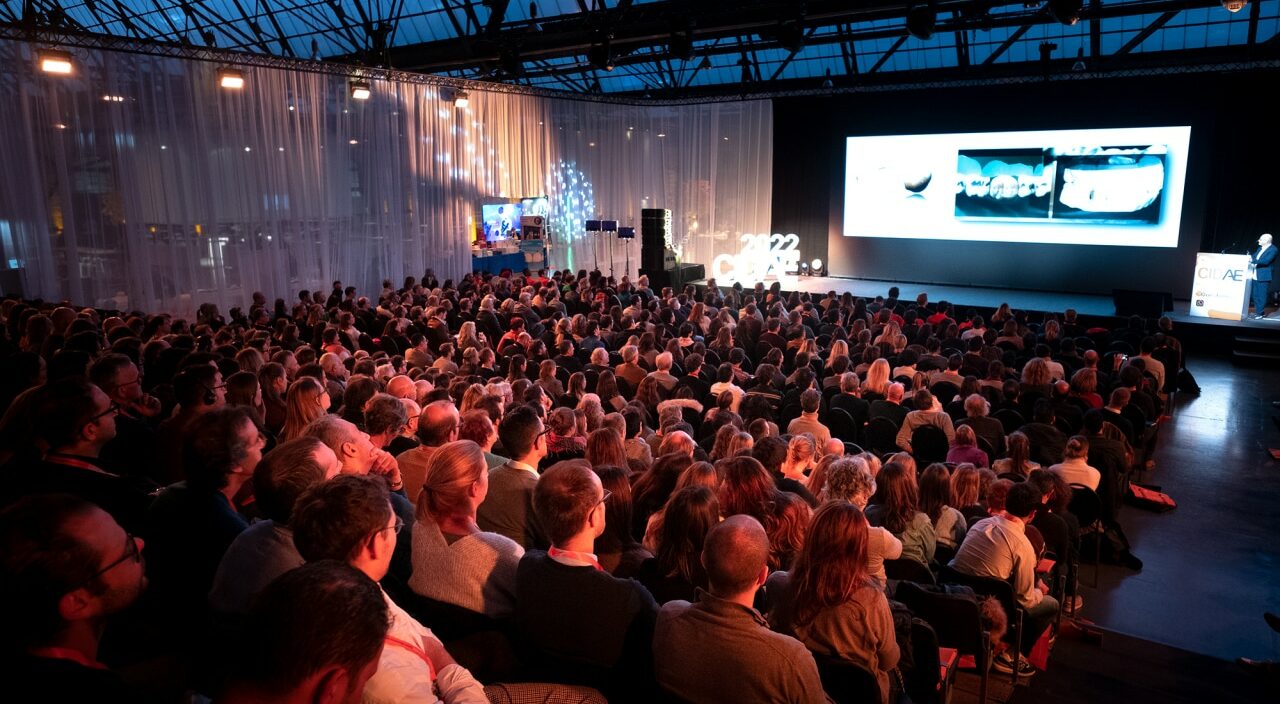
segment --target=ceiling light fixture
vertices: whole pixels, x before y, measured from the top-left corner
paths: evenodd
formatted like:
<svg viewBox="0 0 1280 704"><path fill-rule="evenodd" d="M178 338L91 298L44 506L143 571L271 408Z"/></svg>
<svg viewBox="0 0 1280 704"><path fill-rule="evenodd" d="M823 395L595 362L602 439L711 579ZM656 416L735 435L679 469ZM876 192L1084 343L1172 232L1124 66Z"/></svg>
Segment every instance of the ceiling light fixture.
<svg viewBox="0 0 1280 704"><path fill-rule="evenodd" d="M1221 0L1222 7L1228 11L1234 13L1238 12L1248 5L1248 0Z"/></svg>
<svg viewBox="0 0 1280 704"><path fill-rule="evenodd" d="M70 53L62 51L48 49L38 51L37 56L40 69L44 72L60 75L71 75L74 71L74 64Z"/></svg>
<svg viewBox="0 0 1280 704"><path fill-rule="evenodd" d="M243 88L245 84L245 80L243 72L237 69L223 68L217 71L219 86L224 89L239 90Z"/></svg>
<svg viewBox="0 0 1280 704"><path fill-rule="evenodd" d="M937 18L937 8L931 0L926 3L914 3L909 7L906 17L906 27L909 34L914 37L923 41L931 38L935 30Z"/></svg>
<svg viewBox="0 0 1280 704"><path fill-rule="evenodd" d="M362 81L355 81L350 84L350 95L353 100L368 100L371 96L371 87L369 83Z"/></svg>

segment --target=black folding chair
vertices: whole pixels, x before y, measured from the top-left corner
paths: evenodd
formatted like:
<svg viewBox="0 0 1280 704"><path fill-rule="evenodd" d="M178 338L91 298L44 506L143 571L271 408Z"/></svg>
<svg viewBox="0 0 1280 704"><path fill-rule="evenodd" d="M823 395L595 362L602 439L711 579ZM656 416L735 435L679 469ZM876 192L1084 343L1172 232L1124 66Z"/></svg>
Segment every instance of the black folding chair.
<svg viewBox="0 0 1280 704"><path fill-rule="evenodd" d="M877 704L882 701L882 694L875 674L857 665L825 655L813 653L823 687L828 696L835 702L855 704Z"/></svg>
<svg viewBox="0 0 1280 704"><path fill-rule="evenodd" d="M1094 535L1094 579L1091 587L1096 588L1098 584L1100 566L1101 544L1105 534L1104 526L1102 522L1103 510L1101 499L1095 491L1084 485L1071 483L1072 497L1068 507L1068 512L1075 516L1081 528L1082 534L1088 533ZM1076 573L1078 579L1078 569Z"/></svg>
<svg viewBox="0 0 1280 704"><path fill-rule="evenodd" d="M956 570L948 565L941 568L939 578L940 583L958 584L969 586L978 594L994 597L1000 602L1008 617L1009 625L1007 637L1012 638L1013 658L1013 666L1010 681L1016 685L1019 662L1021 658L1021 648L1023 636L1023 624L1025 612L1017 603L1011 584L1005 580L967 575Z"/></svg>
<svg viewBox="0 0 1280 704"><path fill-rule="evenodd" d="M930 591L910 582L899 583L895 598L906 606L918 617L928 622L934 629L940 646L955 649L959 655L972 655L980 678L979 704L986 704L992 657L992 644L990 640L990 632L984 629L981 620L981 610L976 601L966 597Z"/></svg>

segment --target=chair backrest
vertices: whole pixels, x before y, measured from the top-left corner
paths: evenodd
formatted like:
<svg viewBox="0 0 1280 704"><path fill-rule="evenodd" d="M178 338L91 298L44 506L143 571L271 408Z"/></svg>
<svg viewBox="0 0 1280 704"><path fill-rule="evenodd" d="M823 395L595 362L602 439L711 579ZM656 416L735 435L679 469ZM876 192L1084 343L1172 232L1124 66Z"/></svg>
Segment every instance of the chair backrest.
<svg viewBox="0 0 1280 704"><path fill-rule="evenodd" d="M923 468L932 463L945 461L949 449L949 445L944 430L932 425L925 425L917 427L913 432L911 439L912 454L919 467Z"/></svg>
<svg viewBox="0 0 1280 704"><path fill-rule="evenodd" d="M780 412L778 423L780 432L784 433L788 432L787 429L791 421L800 417L802 410L798 404L793 403L784 406Z"/></svg>
<svg viewBox="0 0 1280 704"><path fill-rule="evenodd" d="M975 436L977 441L977 447L987 454L989 463L994 462L997 458L995 450L988 439L981 436Z"/></svg>
<svg viewBox="0 0 1280 704"><path fill-rule="evenodd" d="M1018 606L1014 596L1013 587L1008 581L996 578L980 577L964 574L948 565L941 568L939 572L939 583L954 584L960 584L972 588L977 594L990 596L997 599L1010 617L1010 624L1015 623Z"/></svg>
<svg viewBox="0 0 1280 704"><path fill-rule="evenodd" d="M987 650L982 625L980 608L975 600L965 595L956 595L932 592L910 582L899 583L895 598L904 604L918 617L928 622L934 628L940 646L954 648L961 654L973 656L980 671L984 667Z"/></svg>
<svg viewBox="0 0 1280 704"><path fill-rule="evenodd" d="M1013 409L1005 408L992 413L991 417L1001 422L1006 435L1010 434L1025 425L1025 420L1021 413Z"/></svg>
<svg viewBox="0 0 1280 704"><path fill-rule="evenodd" d="M1072 497L1067 511L1075 516L1082 527L1091 526L1102 517L1102 501L1096 492L1088 487L1080 484L1071 484L1072 490Z"/></svg>
<svg viewBox="0 0 1280 704"><path fill-rule="evenodd" d="M908 558L900 558L883 561L887 578L897 580L903 580L920 584L936 584L936 579L928 567L916 560Z"/></svg>
<svg viewBox="0 0 1280 704"><path fill-rule="evenodd" d="M955 399L959 394L960 390L956 384L946 381L940 381L933 384L930 388L931 393L938 399L939 403L945 406Z"/></svg>
<svg viewBox="0 0 1280 704"><path fill-rule="evenodd" d="M899 428L892 420L884 417L871 418L867 426L866 440L873 452L880 454L897 450L896 438Z"/></svg>
<svg viewBox="0 0 1280 704"><path fill-rule="evenodd" d="M861 439L852 417L847 411L839 408L828 408L827 424L832 436L846 442L856 442Z"/></svg>
<svg viewBox="0 0 1280 704"><path fill-rule="evenodd" d="M814 656L824 690L833 701L843 703L876 703L882 701L882 696L876 676L860 666L828 656L814 653Z"/></svg>

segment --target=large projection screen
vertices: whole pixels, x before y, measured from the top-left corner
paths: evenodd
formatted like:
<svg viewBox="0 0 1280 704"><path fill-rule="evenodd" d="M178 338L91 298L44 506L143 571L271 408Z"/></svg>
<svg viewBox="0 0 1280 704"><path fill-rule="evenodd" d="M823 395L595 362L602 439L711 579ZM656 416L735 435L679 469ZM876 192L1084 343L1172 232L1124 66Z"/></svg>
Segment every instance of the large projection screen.
<svg viewBox="0 0 1280 704"><path fill-rule="evenodd" d="M1177 247L1191 130L1190 126L853 137L847 138L843 230L844 236L934 240L1161 247Z"/></svg>

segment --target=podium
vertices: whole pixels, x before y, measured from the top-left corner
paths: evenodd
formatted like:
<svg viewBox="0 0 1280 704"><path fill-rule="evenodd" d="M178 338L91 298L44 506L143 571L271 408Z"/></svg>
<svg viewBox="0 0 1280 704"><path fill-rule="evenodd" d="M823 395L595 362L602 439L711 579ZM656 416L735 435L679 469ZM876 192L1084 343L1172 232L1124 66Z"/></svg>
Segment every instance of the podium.
<svg viewBox="0 0 1280 704"><path fill-rule="evenodd" d="M1249 268L1250 256L1241 254L1198 253L1196 262L1189 313L1193 317L1202 317L1226 320L1242 320L1247 313L1250 300L1251 287L1254 283L1251 278Z"/></svg>

